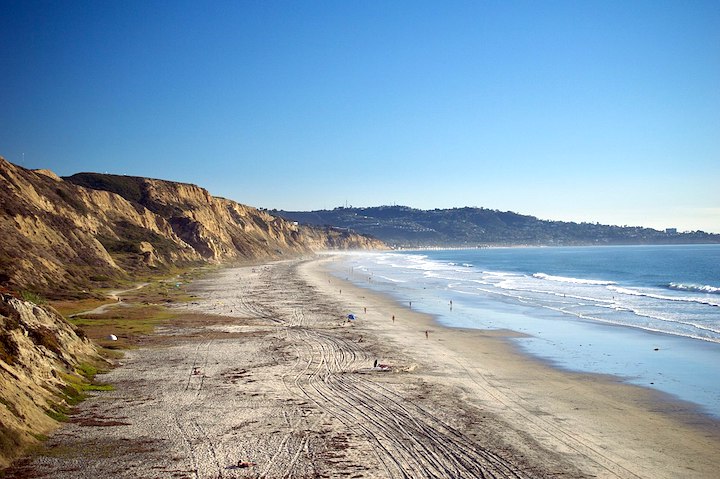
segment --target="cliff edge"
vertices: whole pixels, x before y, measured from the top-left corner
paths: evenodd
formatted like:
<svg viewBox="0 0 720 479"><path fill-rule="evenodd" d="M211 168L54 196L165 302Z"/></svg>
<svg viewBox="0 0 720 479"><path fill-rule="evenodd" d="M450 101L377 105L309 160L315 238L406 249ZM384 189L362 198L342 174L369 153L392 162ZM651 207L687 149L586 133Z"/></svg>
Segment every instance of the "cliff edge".
<svg viewBox="0 0 720 479"><path fill-rule="evenodd" d="M89 289L149 271L168 270L174 266L208 262L217 263L244 260L272 259L328 249L383 248L383 243L369 237L334 229L301 226L252 207L210 195L208 191L195 185L137 177L83 173L62 179L48 170L28 170L0 158L0 260L0 285L13 290L26 290L52 297L81 297Z"/></svg>
<svg viewBox="0 0 720 479"><path fill-rule="evenodd" d="M84 173L62 179L49 170L28 170L0 158L0 469L27 446L38 441L54 428L88 385L95 367L103 361L92 344L53 309L19 299L23 297L80 298L89 296L92 289L154 272L169 272L177 266L250 260L265 260L310 253L318 250L385 247L380 241L345 230L301 226L252 207L210 195L208 191L195 185L146 178Z"/></svg>

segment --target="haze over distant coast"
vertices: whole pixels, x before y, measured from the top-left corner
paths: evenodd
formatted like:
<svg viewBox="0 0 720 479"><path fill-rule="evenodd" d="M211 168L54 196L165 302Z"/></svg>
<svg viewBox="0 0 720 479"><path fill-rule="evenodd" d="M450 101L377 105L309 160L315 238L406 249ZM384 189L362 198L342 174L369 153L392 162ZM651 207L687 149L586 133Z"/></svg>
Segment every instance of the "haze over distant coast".
<svg viewBox="0 0 720 479"><path fill-rule="evenodd" d="M720 243L720 234L713 234L700 231L679 232L675 227L661 231L649 228L603 225L596 223L580 223L545 220L508 211L491 210L484 208L461 208L422 210L401 206L382 206L365 208L341 207L331 210L309 211L272 211L272 213L293 221L316 226L331 225L348 229L377 237L389 245L401 247L472 247L492 245L603 245L626 244L677 244Z"/></svg>

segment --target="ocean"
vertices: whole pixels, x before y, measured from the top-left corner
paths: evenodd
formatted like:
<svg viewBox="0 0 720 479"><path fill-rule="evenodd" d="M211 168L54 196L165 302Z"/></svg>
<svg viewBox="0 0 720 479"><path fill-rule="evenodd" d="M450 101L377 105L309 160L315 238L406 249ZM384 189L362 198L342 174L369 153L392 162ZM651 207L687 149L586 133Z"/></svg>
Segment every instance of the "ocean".
<svg viewBox="0 0 720 479"><path fill-rule="evenodd" d="M656 389L694 404L705 413L720 418L720 245L683 245L676 246L544 247L349 253L335 267L335 274L358 284L390 295L414 309L434 315L441 324L450 327L486 329L507 329L525 334L514 340L524 352L569 370L613 375L627 382Z"/></svg>

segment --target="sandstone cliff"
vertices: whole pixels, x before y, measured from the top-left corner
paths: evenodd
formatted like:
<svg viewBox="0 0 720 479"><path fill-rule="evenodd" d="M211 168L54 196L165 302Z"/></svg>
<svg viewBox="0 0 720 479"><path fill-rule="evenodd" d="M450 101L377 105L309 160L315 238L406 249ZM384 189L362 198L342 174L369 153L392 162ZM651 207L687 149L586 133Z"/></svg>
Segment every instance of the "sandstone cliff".
<svg viewBox="0 0 720 479"><path fill-rule="evenodd" d="M268 259L332 248L380 248L384 245L376 240L345 231L299 226L255 208L211 196L206 190L194 185L145 178L85 173L62 179L47 170L27 170L0 158L0 285L16 290L25 289L51 296L76 296L97 285L151 270L198 262L223 262L250 259Z"/></svg>
<svg viewBox="0 0 720 479"><path fill-rule="evenodd" d="M61 317L51 309L47 309L5 294L0 294L0 468L7 466L10 459L21 451L23 447L36 441L57 426L56 419L62 416L65 409L81 393L76 387L84 382L77 370L88 370L90 364L97 364L100 360L94 346L86 339L79 337L73 328Z"/></svg>
<svg viewBox="0 0 720 479"><path fill-rule="evenodd" d="M29 170L0 159L0 469L26 445L36 441L53 428L65 409L81 392L84 383L77 371L87 371L87 365L101 361L91 343L77 335L72 326L52 310L24 301L4 292L26 291L54 298L86 296L92 288L151 272L194 263L270 259L328 249L379 248L385 246L381 242L343 230L299 226L263 211L222 198L215 198L199 186L145 178L85 173L62 179L49 170Z"/></svg>

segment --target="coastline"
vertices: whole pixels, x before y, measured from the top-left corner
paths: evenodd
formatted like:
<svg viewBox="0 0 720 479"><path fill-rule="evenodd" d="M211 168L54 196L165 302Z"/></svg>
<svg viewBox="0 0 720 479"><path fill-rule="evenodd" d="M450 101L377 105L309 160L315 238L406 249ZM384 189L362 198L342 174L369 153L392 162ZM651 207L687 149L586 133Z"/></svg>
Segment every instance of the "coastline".
<svg viewBox="0 0 720 479"><path fill-rule="evenodd" d="M481 409L494 411L519 429L545 438L545 443L574 455L579 463L584 463L598 475L652 477L714 477L720 465L715 452L720 449L720 421L691 404L659 391L623 382L614 376L576 372L556 367L550 362L525 353L508 339L524 334L505 330L488 331L443 326L433 316L411 310L390 296L363 288L334 275L321 265L334 259L326 258L306 267L322 268L315 275L329 275L342 295L336 295L351 310L357 312L368 306L366 327L412 356L424 358L433 375L440 375L462 392L463 400ZM331 297L335 291L316 279L314 284ZM388 321L388 314L396 316L396 322ZM424 338L424 330L430 330L429 339ZM652 467L654 471L649 475L646 470Z"/></svg>
<svg viewBox="0 0 720 479"><path fill-rule="evenodd" d="M716 419L720 419L720 371L716 366L720 361L720 317L717 313L718 298L711 286L718 281L715 272L701 267L704 258L717 256L720 250L706 247L689 249L633 247L629 249L557 248L543 252L538 249L479 251L444 251L406 254L390 253L338 253L344 261L338 263L335 274L360 286L389 295L402 303L412 299L413 306L436 317L439 323L456 328L489 329L507 329L527 334L512 340L523 352L570 371L614 376L625 382L657 390L693 404Z"/></svg>
<svg viewBox="0 0 720 479"><path fill-rule="evenodd" d="M397 301L332 276L325 267L332 256L223 269L191 284L195 301L172 306L179 316L126 354L120 365L102 378L116 387L115 391L99 392L77 407L70 421L50 437L41 450L4 473L6 478L71 476L78 479L105 477L175 477L179 479L262 477L466 478L637 477L655 478L716 477L719 464L720 432L693 415L673 414L674 403L666 403L644 389L597 376L563 372L519 353L507 339L511 332L452 329L437 324L431 316L414 311ZM389 369L373 368L375 359ZM350 312L359 315L355 321L346 320Z"/></svg>

